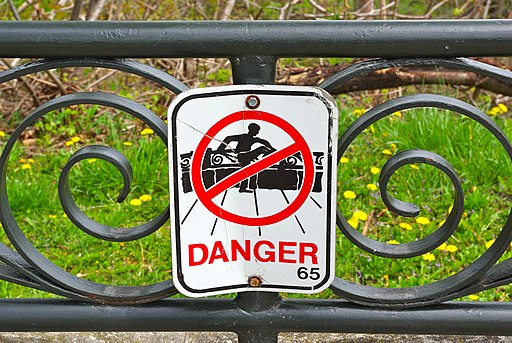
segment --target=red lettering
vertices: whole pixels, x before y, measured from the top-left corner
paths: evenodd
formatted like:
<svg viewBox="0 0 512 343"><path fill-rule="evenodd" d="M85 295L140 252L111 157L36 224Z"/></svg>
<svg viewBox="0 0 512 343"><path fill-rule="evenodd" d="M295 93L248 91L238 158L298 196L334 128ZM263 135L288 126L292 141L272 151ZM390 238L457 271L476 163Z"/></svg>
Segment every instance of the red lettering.
<svg viewBox="0 0 512 343"><path fill-rule="evenodd" d="M272 242L265 240L261 241L258 241L254 246L254 255L256 259L257 260L261 262L275 262L275 253L274 251L275 247L272 243ZM266 245L270 249L265 251L264 250L265 257L262 257L260 253L260 249L262 245Z"/></svg>
<svg viewBox="0 0 512 343"><path fill-rule="evenodd" d="M312 264L318 264L318 260L316 255L318 251L318 247L316 244L312 243L301 242L299 245L299 261L301 264L305 263L305 257L307 256L311 257Z"/></svg>
<svg viewBox="0 0 512 343"><path fill-rule="evenodd" d="M295 254L295 250L290 250L285 248L288 247L296 247L297 243L295 242L279 242L279 262L284 263L296 263L296 259L289 259L284 256L290 254Z"/></svg>
<svg viewBox="0 0 512 343"><path fill-rule="evenodd" d="M189 245L188 249L189 251L189 265L192 266L196 266L205 263L208 257L208 249L206 245L204 244L198 243L200 244L193 244ZM199 260L195 260L195 256L194 251L195 249L199 249L202 253L201 257Z"/></svg>
<svg viewBox="0 0 512 343"><path fill-rule="evenodd" d="M239 254L245 261L249 261L250 259L250 242L249 240L245 240L245 251L239 242L235 240L231 240L231 260L233 261L237 261L238 255Z"/></svg>
<svg viewBox="0 0 512 343"><path fill-rule="evenodd" d="M224 248L221 241L216 241L213 246L211 255L208 263L211 264L215 261L214 260L220 259L224 262L229 262L228 257Z"/></svg>

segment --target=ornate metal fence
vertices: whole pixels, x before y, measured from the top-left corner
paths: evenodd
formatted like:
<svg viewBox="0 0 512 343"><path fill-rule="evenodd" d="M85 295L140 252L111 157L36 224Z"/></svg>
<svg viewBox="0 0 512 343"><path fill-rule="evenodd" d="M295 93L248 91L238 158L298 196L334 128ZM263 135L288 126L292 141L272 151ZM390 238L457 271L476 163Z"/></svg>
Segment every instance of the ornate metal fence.
<svg viewBox="0 0 512 343"><path fill-rule="evenodd" d="M342 299L330 300L283 299L276 293L255 292L241 293L234 299L163 299L178 293L171 280L145 286L114 286L85 280L63 270L41 254L26 237L15 220L7 194L7 165L12 148L24 130L50 111L77 104L97 104L121 110L139 119L155 131L164 143L168 138L166 124L155 114L142 105L117 95L102 93L75 93L58 97L43 104L26 117L11 135L0 156L0 220L14 249L0 244L0 279L63 296L68 299L1 299L0 331L235 331L241 341L275 341L279 332L351 332L384 333L512 334L512 306L507 303L460 303L447 301L480 291L508 284L512 281L512 260L497 262L512 241L512 213L508 218L495 242L482 256L458 273L430 284L399 289L367 286L336 278L329 288ZM1 72L0 83L38 72L65 67L100 67L118 70L152 80L176 94L189 88L165 72L126 58L187 57L227 57L231 61L234 84L274 84L277 59L283 57L352 57L377 58L352 65L327 79L319 87L335 95L346 82L374 71L403 66L440 66L468 71L512 85L512 72L466 58L481 56L512 56L512 20L486 20L482 21L270 22L0 22L0 57L35 58L32 62ZM464 209L461 183L452 167L442 156L424 150L409 150L390 159L380 176L380 189L383 200L390 210L401 215L414 215L417 211L415 205L399 201L388 194L387 183L395 171L406 164L418 162L430 164L448 175L456 191L453 207L444 224L432 234L415 242L393 245L375 241L354 230L338 210L337 227L355 245L368 253L389 258L408 258L429 252L450 237L459 224ZM123 202L130 189L131 165L122 154L107 146L90 146L74 154L63 168L58 184L59 196L64 210L72 223L85 232L99 239L120 242L142 238L153 233L169 219L169 208L147 223L129 229L113 228L93 221L80 210L71 196L68 183L68 174L73 165L86 158L97 158L110 162L123 174L124 188L118 200ZM372 109L358 119L340 136L338 147L340 158L356 137L373 123L397 111L421 107L431 107L451 110L480 123L498 140L512 160L512 145L500 128L488 116L472 105L441 95L417 94L394 99Z"/></svg>

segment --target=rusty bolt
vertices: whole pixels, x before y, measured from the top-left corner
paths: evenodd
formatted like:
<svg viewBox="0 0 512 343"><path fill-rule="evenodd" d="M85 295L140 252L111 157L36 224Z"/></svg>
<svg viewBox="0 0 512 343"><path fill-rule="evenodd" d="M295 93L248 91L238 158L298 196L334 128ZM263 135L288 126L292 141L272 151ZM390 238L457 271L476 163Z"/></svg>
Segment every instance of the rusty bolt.
<svg viewBox="0 0 512 343"><path fill-rule="evenodd" d="M260 99L257 96L251 95L247 97L245 103L247 107L251 109L255 109L259 107L260 103Z"/></svg>
<svg viewBox="0 0 512 343"><path fill-rule="evenodd" d="M260 287L262 283L262 281L260 277L258 276L250 276L248 280L249 285L252 287Z"/></svg>

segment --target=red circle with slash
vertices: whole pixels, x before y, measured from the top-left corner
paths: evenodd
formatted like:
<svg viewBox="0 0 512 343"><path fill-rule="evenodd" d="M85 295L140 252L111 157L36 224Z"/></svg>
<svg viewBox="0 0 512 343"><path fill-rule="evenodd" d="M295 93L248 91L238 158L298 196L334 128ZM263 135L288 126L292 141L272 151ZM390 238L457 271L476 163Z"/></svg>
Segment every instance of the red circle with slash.
<svg viewBox="0 0 512 343"><path fill-rule="evenodd" d="M303 205L311 191L314 180L314 166L312 154L307 143L300 133L289 123L283 119L271 113L260 111L238 111L223 118L208 130L200 141L192 159L191 172L191 181L198 198L205 207L216 216L234 223L249 226L263 226L277 223L291 216ZM202 162L209 144L220 131L231 124L243 120L252 120L265 121L278 127L292 138L293 143L285 148L265 156L261 159L236 171L209 188L205 189L201 173ZM302 186L296 198L284 209L274 214L261 217L248 217L227 211L214 203L213 198L244 180L298 152L303 156L304 174Z"/></svg>

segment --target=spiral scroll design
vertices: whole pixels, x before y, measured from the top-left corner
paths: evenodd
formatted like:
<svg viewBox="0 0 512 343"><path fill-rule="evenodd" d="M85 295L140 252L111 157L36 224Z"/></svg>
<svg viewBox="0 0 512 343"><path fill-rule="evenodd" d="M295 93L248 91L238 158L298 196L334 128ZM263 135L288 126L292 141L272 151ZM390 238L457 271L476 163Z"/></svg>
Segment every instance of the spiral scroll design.
<svg viewBox="0 0 512 343"><path fill-rule="evenodd" d="M332 290L338 295L351 301L372 306L394 307L398 308L420 306L449 300L510 282L511 276L498 275L498 271L510 270L512 266L511 259L494 265L507 249L512 239L512 211L494 244L476 260L464 269L451 276L425 285L403 288L387 288L367 286L350 282L336 277L331 286ZM350 241L364 251L379 256L391 258L404 258L417 256L434 249L448 239L458 227L464 208L464 196L461 184L453 167L442 157L432 152L421 150L408 150L397 154L388 160L381 172L379 181L382 200L391 211L403 216L415 216L419 214L418 206L395 198L388 194L387 185L394 172L408 163L424 163L434 166L449 177L455 189L453 208L441 227L425 238L412 242L394 245L376 241L363 235L351 227L338 207L337 214L337 226ZM459 100L445 96L428 94L406 96L391 100L368 111L355 121L340 138L338 144L338 159L340 159L357 136L365 129L377 121L395 112L413 108L428 107L449 110L470 118L483 126L498 140L512 161L512 145L500 128L485 114L473 106ZM465 58L443 59L433 59L403 59L366 61L349 67L328 79L320 87L334 94L345 82L377 70L393 67L421 65L435 65L466 70L512 84L512 72Z"/></svg>
<svg viewBox="0 0 512 343"><path fill-rule="evenodd" d="M0 278L6 280L71 298L95 302L115 304L123 304L149 302L172 295L177 292L171 279L157 283L144 286L114 286L81 279L63 270L42 255L30 242L21 230L13 215L8 199L6 187L6 176L7 164L14 145L24 130L48 112L65 107L78 104L93 104L107 106L121 110L139 119L156 132L163 143L167 145L167 126L158 116L143 106L125 98L105 93L75 93L50 100L36 109L28 115L10 137L0 157L0 220L9 239L17 250L15 251L4 245L0 245ZM81 149L74 153L63 168L59 181L59 197L63 208L71 221L84 232L101 239L120 242L138 239L152 233L163 225L169 217L169 207L147 223L131 228L113 228L96 222L83 213L73 200L68 183L69 172L76 163L86 158L98 158L113 164L123 175L124 185L117 200L122 203L129 191L131 178L131 165L124 155L111 147L92 145ZM66 59L68 60L39 60L0 73L0 84L33 73L56 68L71 67L100 67L114 69L138 75L151 80L177 94L189 88L168 74L152 67L129 60Z"/></svg>

